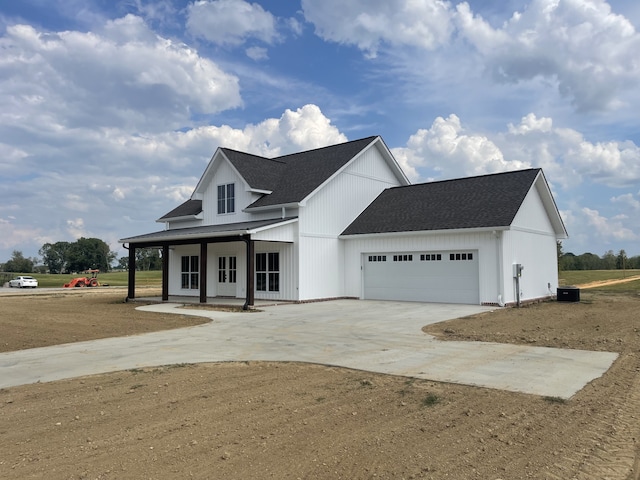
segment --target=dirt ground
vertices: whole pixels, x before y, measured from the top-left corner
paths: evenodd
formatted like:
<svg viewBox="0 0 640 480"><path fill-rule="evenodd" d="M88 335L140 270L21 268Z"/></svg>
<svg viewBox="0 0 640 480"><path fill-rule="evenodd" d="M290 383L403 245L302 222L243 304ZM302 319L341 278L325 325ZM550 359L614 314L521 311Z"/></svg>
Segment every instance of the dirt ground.
<svg viewBox="0 0 640 480"><path fill-rule="evenodd" d="M424 330L445 340L492 341L620 352L620 357L603 377L595 380L568 401L502 391L375 374L325 366L290 363L235 363L163 366L4 389L0 390L0 479L44 478L49 479L266 479L559 479L640 480L640 295L608 295L583 291L581 303L551 302L493 312L430 326ZM202 321L184 316L164 316L134 311L135 304L123 303L121 296L84 294L67 297L0 297L2 350L7 351L41 345L187 325Z"/></svg>

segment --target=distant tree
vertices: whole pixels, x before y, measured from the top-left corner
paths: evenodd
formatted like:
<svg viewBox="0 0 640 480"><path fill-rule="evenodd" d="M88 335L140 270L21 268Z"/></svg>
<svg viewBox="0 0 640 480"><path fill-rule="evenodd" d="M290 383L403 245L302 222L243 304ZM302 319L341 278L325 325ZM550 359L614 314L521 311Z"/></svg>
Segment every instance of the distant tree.
<svg viewBox="0 0 640 480"><path fill-rule="evenodd" d="M567 253L563 253L559 260L559 270L561 271L576 270L576 257L573 253L569 252Z"/></svg>
<svg viewBox="0 0 640 480"><path fill-rule="evenodd" d="M620 269L624 270L624 269L628 268L628 261L626 253L624 249L621 249L618 254L616 258L616 269Z"/></svg>
<svg viewBox="0 0 640 480"><path fill-rule="evenodd" d="M627 268L632 269L640 269L640 256L633 256L635 257L631 257L628 259Z"/></svg>
<svg viewBox="0 0 640 480"><path fill-rule="evenodd" d="M127 257L121 257L118 259L118 263L117 267L124 270L128 270L129 264L129 258Z"/></svg>
<svg viewBox="0 0 640 480"><path fill-rule="evenodd" d="M8 272L23 273L29 273L33 272L34 266L36 259L29 258L25 258L21 251L13 250L11 259L7 261L4 265L4 271Z"/></svg>
<svg viewBox="0 0 640 480"><path fill-rule="evenodd" d="M141 248L135 250L136 264L136 269L140 271L156 270L160 270L162 267L162 261L159 249L153 248Z"/></svg>
<svg viewBox="0 0 640 480"><path fill-rule="evenodd" d="M616 267L616 256L612 250L608 250L603 256L602 259L602 269L609 270L615 269Z"/></svg>
<svg viewBox="0 0 640 480"><path fill-rule="evenodd" d="M600 257L592 253L585 253L579 256L580 260L581 268L583 270L597 270L602 268L602 261Z"/></svg>
<svg viewBox="0 0 640 480"><path fill-rule="evenodd" d="M43 262L48 268L50 273L57 274L68 271L68 253L71 243L62 241L53 244L49 243L44 244L39 251L39 253L43 258Z"/></svg>
<svg viewBox="0 0 640 480"><path fill-rule="evenodd" d="M82 237L70 245L67 253L68 269L71 271L81 271L89 269L99 269L106 272L110 270L111 263L115 260L116 254L110 251L108 244L101 240L96 238L86 238Z"/></svg>

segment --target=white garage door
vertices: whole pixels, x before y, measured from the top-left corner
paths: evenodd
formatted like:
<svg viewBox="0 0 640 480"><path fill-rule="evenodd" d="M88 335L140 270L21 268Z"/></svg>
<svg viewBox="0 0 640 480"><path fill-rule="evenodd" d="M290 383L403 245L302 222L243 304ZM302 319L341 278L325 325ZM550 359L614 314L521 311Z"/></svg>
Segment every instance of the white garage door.
<svg viewBox="0 0 640 480"><path fill-rule="evenodd" d="M479 304L479 275L477 251L441 251L437 252L416 252L364 254L364 299L370 299L433 302L475 304Z"/></svg>

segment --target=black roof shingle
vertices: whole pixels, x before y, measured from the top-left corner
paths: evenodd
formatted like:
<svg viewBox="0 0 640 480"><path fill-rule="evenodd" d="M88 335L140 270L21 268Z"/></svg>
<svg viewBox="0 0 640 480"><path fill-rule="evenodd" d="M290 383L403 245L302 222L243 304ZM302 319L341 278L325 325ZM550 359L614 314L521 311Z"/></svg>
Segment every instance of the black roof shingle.
<svg viewBox="0 0 640 480"><path fill-rule="evenodd" d="M384 191L343 231L342 235L349 235L417 231L427 231L474 228L496 228L510 225L541 169L528 169L517 171L389 188Z"/></svg>
<svg viewBox="0 0 640 480"><path fill-rule="evenodd" d="M202 211L202 200L194 200L190 199L185 202L163 216L158 219L158 221L162 221L174 218L197 215Z"/></svg>

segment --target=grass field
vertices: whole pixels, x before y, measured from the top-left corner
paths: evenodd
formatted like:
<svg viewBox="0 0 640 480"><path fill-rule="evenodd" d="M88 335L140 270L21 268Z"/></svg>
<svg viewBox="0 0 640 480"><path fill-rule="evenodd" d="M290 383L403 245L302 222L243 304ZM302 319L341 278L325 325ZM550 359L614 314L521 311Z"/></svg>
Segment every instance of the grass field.
<svg viewBox="0 0 640 480"><path fill-rule="evenodd" d="M559 274L559 285L583 285L593 282L609 280L619 280L640 275L640 270L591 270L561 271ZM594 290L611 292L640 292L640 280L633 280L635 281L595 287Z"/></svg>
<svg viewBox="0 0 640 480"><path fill-rule="evenodd" d="M576 270L574 271L561 271L559 274L559 280L561 284L571 285L588 283L598 281L622 279L640 275L640 270Z"/></svg>
<svg viewBox="0 0 640 480"><path fill-rule="evenodd" d="M24 274L32 276L38 280L38 286L44 288L61 287L66 283L70 282L74 278L83 276L83 274L34 274ZM161 287L161 271L138 271L136 274L136 287ZM128 272L116 272L100 273L97 278L101 284L107 284L110 286L127 286L128 282ZM21 275L17 273L13 276Z"/></svg>
<svg viewBox="0 0 640 480"><path fill-rule="evenodd" d="M615 280L627 278L640 275L640 270L592 270L562 271L559 275L559 285L563 286L574 285L580 285L596 281ZM37 279L40 287L61 287L74 278L81 275L64 274L60 275L52 274L29 274ZM136 276L136 287L161 287L161 271L137 271ZM111 286L128 286L128 272L112 272L99 274L98 279L101 284L107 284ZM597 290L616 292L627 292L640 291L640 279L630 282L598 287ZM15 276L20 275L16 272Z"/></svg>

